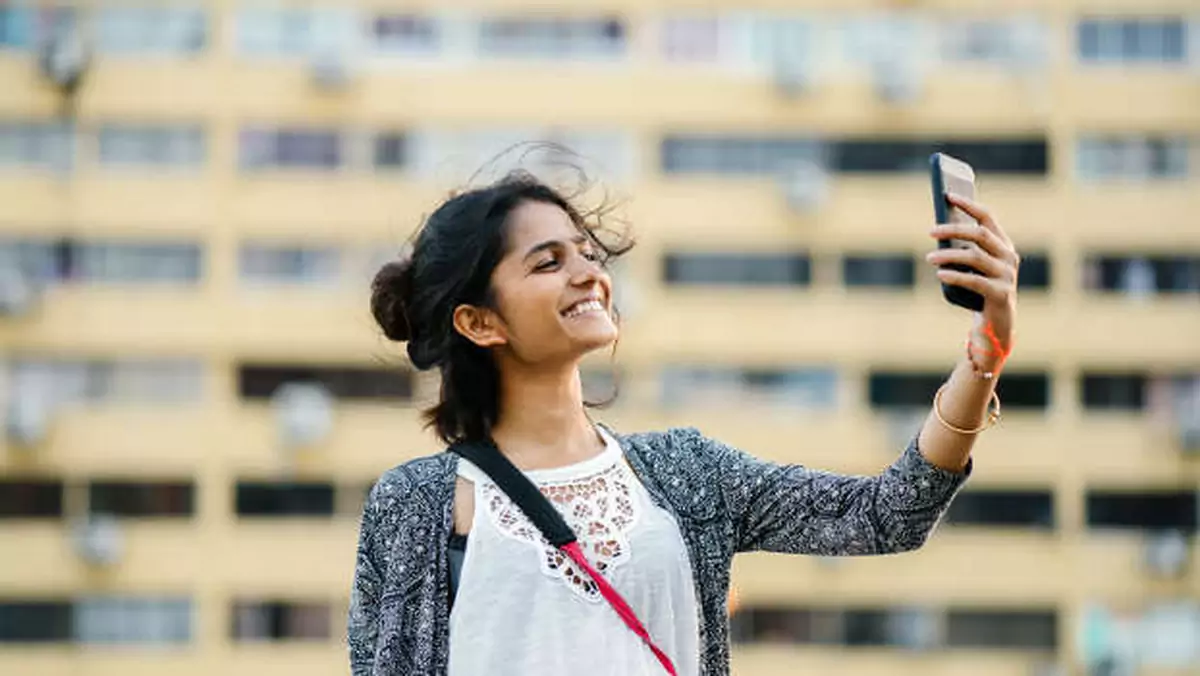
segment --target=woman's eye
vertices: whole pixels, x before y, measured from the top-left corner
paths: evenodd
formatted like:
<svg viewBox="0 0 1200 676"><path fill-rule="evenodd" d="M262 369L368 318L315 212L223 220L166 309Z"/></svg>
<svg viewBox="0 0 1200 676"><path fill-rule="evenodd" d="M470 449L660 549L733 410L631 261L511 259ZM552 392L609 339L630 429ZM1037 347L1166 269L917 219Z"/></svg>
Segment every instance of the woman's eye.
<svg viewBox="0 0 1200 676"><path fill-rule="evenodd" d="M542 271L551 269L556 266L558 262L557 258L548 258L536 264L534 269L537 271Z"/></svg>
<svg viewBox="0 0 1200 676"><path fill-rule="evenodd" d="M591 250L586 250L581 253L588 260L594 262L598 262L602 259L598 252Z"/></svg>

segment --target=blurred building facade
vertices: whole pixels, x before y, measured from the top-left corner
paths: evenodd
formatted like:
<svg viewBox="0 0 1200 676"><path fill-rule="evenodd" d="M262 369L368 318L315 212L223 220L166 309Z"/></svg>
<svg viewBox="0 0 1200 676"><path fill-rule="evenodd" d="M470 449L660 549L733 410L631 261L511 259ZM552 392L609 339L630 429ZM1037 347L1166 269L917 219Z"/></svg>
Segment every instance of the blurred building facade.
<svg viewBox="0 0 1200 676"><path fill-rule="evenodd" d="M324 674L346 669L342 635L362 496L383 469L441 448L418 424L418 409L438 388L377 335L367 312L367 281L443 195L510 143L544 138L574 148L618 197L641 242L616 271L626 325L614 367L604 357L589 365L587 386L602 395L619 380L621 399L597 416L626 431L688 424L760 456L849 473L879 472L917 429L936 387L960 353L968 318L944 302L921 256L931 245L927 155L938 148L975 164L981 193L1023 252L1019 348L999 386L1006 417L977 444L975 475L928 546L913 555L847 561L746 554L735 565L735 674L1184 674L1200 670L1200 546L1196 541L1200 452L1200 10L1189 0L1124 0L999 4L773 1L700 11L678 3L585 0L550 10L508 0L474 4L359 2L63 3L7 0L0 7L0 375L5 425L0 455L0 674Z"/></svg>

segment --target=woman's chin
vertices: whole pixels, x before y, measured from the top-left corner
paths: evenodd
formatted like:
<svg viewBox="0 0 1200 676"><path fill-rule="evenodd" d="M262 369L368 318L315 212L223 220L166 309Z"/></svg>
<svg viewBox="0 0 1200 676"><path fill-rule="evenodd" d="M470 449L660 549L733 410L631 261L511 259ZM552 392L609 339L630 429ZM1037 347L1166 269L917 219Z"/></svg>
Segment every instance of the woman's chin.
<svg viewBox="0 0 1200 676"><path fill-rule="evenodd" d="M618 338L619 332L615 327L611 327L607 330L598 329L593 331L589 331L583 335L577 335L573 337L581 352L586 353L606 348L614 344Z"/></svg>

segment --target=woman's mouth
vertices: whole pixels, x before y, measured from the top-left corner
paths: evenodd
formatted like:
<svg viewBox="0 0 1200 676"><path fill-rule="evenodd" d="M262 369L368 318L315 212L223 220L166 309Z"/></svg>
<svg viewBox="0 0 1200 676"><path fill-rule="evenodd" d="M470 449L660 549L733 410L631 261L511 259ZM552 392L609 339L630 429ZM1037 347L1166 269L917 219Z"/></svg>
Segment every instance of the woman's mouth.
<svg viewBox="0 0 1200 676"><path fill-rule="evenodd" d="M588 299L576 303L564 310L561 314L566 318L573 318L585 314L595 312L605 313L606 309L602 303L596 299Z"/></svg>

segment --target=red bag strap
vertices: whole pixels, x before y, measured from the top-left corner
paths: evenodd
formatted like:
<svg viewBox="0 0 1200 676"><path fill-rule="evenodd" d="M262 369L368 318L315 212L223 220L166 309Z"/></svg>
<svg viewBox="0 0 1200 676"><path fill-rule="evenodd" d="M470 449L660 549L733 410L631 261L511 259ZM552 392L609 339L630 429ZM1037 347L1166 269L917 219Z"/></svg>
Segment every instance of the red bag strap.
<svg viewBox="0 0 1200 676"><path fill-rule="evenodd" d="M670 676L678 675L669 657L654 643L645 627L625 600L589 562L580 547L576 536L558 511L538 488L505 457L491 441L479 444L462 443L451 446L450 451L468 460L486 474L534 524L551 545L559 549L588 574L597 585L603 597L633 633L643 640Z"/></svg>

